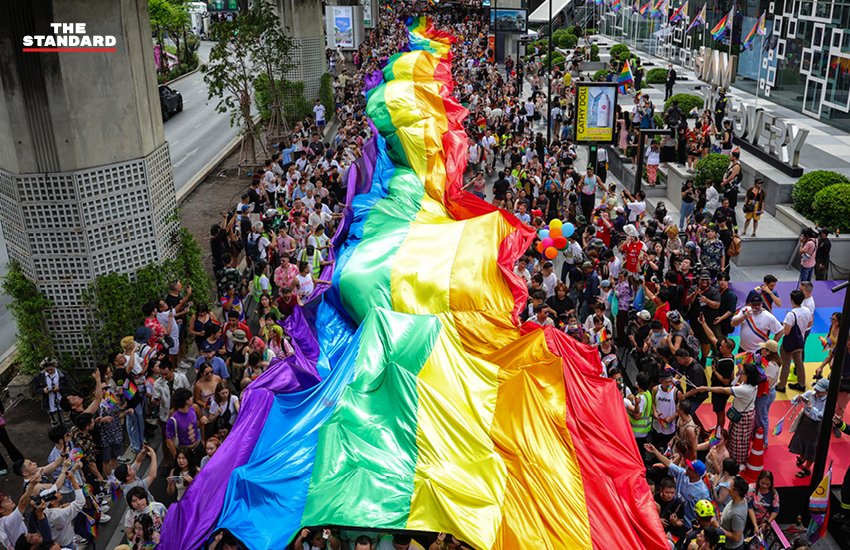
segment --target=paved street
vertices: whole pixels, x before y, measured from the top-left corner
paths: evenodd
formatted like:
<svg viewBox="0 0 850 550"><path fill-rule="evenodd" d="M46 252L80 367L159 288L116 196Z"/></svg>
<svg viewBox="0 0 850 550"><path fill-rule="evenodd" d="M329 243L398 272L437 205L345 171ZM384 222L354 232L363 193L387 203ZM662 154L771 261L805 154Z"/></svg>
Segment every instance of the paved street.
<svg viewBox="0 0 850 550"><path fill-rule="evenodd" d="M215 112L216 100L207 100L207 88L203 80L203 74L199 71L176 83L173 88L182 94L184 107L183 112L174 114L164 125L165 138L169 145L171 155L175 185L178 192L213 158L238 134L237 128L231 127L229 115ZM212 42L202 42L198 54L205 62L208 58L212 47Z"/></svg>

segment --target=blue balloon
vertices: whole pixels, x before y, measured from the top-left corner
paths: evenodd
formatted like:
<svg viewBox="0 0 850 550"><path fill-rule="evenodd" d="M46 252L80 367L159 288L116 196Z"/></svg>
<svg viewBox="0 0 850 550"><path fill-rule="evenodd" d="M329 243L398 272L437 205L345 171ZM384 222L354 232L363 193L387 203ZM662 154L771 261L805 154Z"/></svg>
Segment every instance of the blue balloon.
<svg viewBox="0 0 850 550"><path fill-rule="evenodd" d="M568 237L572 236L575 230L575 226L571 223L567 223L563 225L562 229L562 233L564 237Z"/></svg>
<svg viewBox="0 0 850 550"><path fill-rule="evenodd" d="M539 235L541 239L545 239L545 238L549 237L549 230L547 229L542 229L539 231Z"/></svg>

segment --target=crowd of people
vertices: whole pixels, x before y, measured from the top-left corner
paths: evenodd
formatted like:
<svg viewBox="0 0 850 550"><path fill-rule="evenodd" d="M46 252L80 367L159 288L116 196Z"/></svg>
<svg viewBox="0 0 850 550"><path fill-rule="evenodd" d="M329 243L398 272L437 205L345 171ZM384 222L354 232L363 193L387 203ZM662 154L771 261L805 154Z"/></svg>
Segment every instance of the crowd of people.
<svg viewBox="0 0 850 550"><path fill-rule="evenodd" d="M730 286L730 259L736 255L737 200L742 171L722 111L706 112L692 129L675 104L662 118L676 133L671 143L652 142L647 149L648 184L654 186L658 165L677 160L691 168L718 141L732 160L724 180L697 190L690 180L682 190L681 216L674 220L660 202L650 216L644 191L633 194L608 180L605 149L582 172L572 126L575 82L581 82L586 49L579 47L551 74L552 114L547 121L547 71L536 55L495 63L487 41L487 22L478 10L434 11L435 26L455 34L452 67L455 99L467 107L468 163L463 188L541 231L551 219L574 228L563 251L547 260L535 241L516 263L513 274L527 285L529 298L520 320L558 329L598 351L604 376L616 380L662 523L675 549L743 548L746 537L763 531L779 514L779 499L769 467L749 484L740 475L759 427L770 445L769 410L777 394L793 390L802 411L789 449L797 458L800 478L810 476L821 422L835 422L835 438L848 431L843 419L850 392L841 392L835 418L823 418L828 381L821 374L837 353L831 348L810 389L802 356L815 313L811 276L824 277L829 253L826 231L803 235L800 246L804 266L799 287L784 297L775 292L777 278L767 274L741 304ZM219 304L193 303L191 289L173 280L160 299L142 307L143 324L97 367L92 401L77 395L55 359L45 359L33 385L52 424L48 464L41 466L21 455L0 428L15 474L23 478L24 493L17 502L0 497L0 545L14 549L80 548L93 541L93 524L109 522L109 503L119 494L130 506L122 520L128 548L135 550L157 545L167 508L149 492L158 475L165 476L168 494L179 500L228 435L239 415L241 393L277 359L296 353L282 321L310 301L334 257L331 241L345 209L347 173L373 132L365 114L365 79L409 42L403 17L421 14L401 5L393 12L382 7L379 26L351 56L328 50L328 71L334 74L334 113L317 101L313 116L296 124L257 173L233 210L224 212L209 234ZM451 534L441 533L419 541L403 533L336 531L321 526L304 529L289 546L293 549L428 550L470 548ZM638 129L654 126L654 106L648 96L637 93L631 113L618 107L619 146L626 155L635 155ZM765 199L759 180L746 195L744 233L752 220L754 236ZM231 532L215 532L208 548L233 550L239 547ZM161 434L162 466L148 441L157 429ZM835 346L840 316L835 314L827 340ZM123 459L124 441L128 440L136 460ZM784 304L792 308L782 320L772 312ZM325 130L334 116L339 126L332 135ZM695 415L708 402L713 414ZM547 123L554 139L546 142ZM729 337L738 328L739 342Z"/></svg>

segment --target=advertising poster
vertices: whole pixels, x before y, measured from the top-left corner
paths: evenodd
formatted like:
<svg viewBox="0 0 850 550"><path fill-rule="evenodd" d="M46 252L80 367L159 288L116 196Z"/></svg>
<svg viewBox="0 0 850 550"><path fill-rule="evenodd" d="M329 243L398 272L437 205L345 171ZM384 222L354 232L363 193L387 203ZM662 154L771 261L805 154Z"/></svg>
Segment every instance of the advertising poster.
<svg viewBox="0 0 850 550"><path fill-rule="evenodd" d="M336 45L345 48L355 48L352 11L350 7L344 6L333 6L333 23L334 41Z"/></svg>
<svg viewBox="0 0 850 550"><path fill-rule="evenodd" d="M209 12L218 11L238 11L238 0L212 0L207 2L208 10Z"/></svg>
<svg viewBox="0 0 850 550"><path fill-rule="evenodd" d="M373 27L372 14L372 0L362 0L363 12L363 23L364 27L371 28Z"/></svg>
<svg viewBox="0 0 850 550"><path fill-rule="evenodd" d="M599 85L577 83L576 100L576 143L614 143L615 127L614 115L617 93L617 83L606 83Z"/></svg>
<svg viewBox="0 0 850 550"><path fill-rule="evenodd" d="M491 25L495 20L495 28L497 32L512 33L523 33L527 32L527 10L523 9L491 9Z"/></svg>

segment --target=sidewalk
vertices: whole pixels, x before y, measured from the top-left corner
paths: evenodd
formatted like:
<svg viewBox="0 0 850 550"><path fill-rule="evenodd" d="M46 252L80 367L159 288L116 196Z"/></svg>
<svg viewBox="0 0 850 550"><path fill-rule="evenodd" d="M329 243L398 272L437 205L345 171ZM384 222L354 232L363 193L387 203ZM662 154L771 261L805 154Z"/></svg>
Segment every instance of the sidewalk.
<svg viewBox="0 0 850 550"><path fill-rule="evenodd" d="M832 126L822 123L815 119L772 102L760 92L758 100L758 107L777 114L787 122L794 123L798 128L808 130L809 135L801 151L799 164L807 170L830 170L850 176L850 132L844 132ZM698 80L693 71L674 63L678 77L687 79L676 84L673 90L674 94L685 93L700 95L699 89L706 84ZM643 83L642 93L647 93L656 106L656 112L662 112L664 101L664 85L651 85ZM665 67L669 61L640 50L635 51L644 62L645 74L652 68ZM744 101L751 105L757 104L755 95L733 86L726 96L733 100ZM604 45L600 45L600 58L607 62L609 58L609 47L619 42L606 36L596 34L595 41Z"/></svg>

